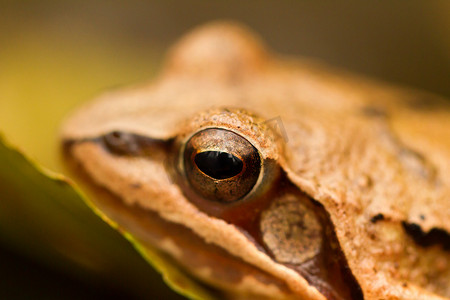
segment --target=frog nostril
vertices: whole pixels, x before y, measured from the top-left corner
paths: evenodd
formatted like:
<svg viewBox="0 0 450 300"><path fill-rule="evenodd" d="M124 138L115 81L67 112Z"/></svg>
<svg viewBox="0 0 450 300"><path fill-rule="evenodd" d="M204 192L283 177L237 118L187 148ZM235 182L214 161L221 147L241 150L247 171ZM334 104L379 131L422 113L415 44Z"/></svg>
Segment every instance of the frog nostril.
<svg viewBox="0 0 450 300"><path fill-rule="evenodd" d="M242 171L243 167L243 163L241 159L231 154L226 152L216 151L206 151L197 154L194 159L195 163L200 170L207 175L213 178L218 179L225 179L233 177L237 175Z"/></svg>
<svg viewBox="0 0 450 300"><path fill-rule="evenodd" d="M127 133L118 131L112 131L102 137L102 140L107 149L112 153L119 155L131 155L135 154L139 152L139 148L137 144L136 137L132 134Z"/></svg>
<svg viewBox="0 0 450 300"><path fill-rule="evenodd" d="M110 135L111 138L118 139L120 140L122 137L122 133L118 131L113 131Z"/></svg>

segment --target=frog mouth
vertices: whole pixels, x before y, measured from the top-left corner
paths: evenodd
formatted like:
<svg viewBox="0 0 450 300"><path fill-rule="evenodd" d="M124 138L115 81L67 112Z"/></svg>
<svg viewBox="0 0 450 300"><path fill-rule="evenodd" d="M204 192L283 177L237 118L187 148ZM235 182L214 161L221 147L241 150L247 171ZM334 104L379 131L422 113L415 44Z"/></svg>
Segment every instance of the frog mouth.
<svg viewBox="0 0 450 300"><path fill-rule="evenodd" d="M328 299L363 299L362 292L346 261L335 234L334 228L327 213L320 203L309 197L291 183L284 172L280 173L278 185L284 187L253 201L262 205L258 208L248 204L243 208L257 213L249 218L238 218L243 214L249 216L249 212L244 213L238 204L224 205L224 209L220 212L206 208L200 202L190 201L201 211L206 211L209 216L221 219L234 226L241 232L263 253L269 256L274 261L297 272L312 286ZM174 263L191 272L200 266L215 270L217 277L229 282L237 282L248 274L252 274L262 282L273 284L285 294L290 294L289 289L284 281L244 261L239 257L230 254L220 247L207 242L194 233L188 227L162 219L156 212L134 205L125 205L119 196L101 184L96 184L89 180L89 174L79 160L72 155L72 150L78 145L91 144L113 157L137 156L152 160L162 152L170 151L173 141L152 140L143 136L121 133L122 137L132 139L132 143L122 145L119 143L112 147L112 141L120 134L113 132L103 136L75 141L67 140L63 146L65 156L75 172L84 182L90 183L90 188L99 196L94 199L95 205L122 228L150 247L155 247L174 256L161 242L169 237L176 245L178 249L184 249L187 256L173 258ZM305 230L309 224L300 223L294 216L285 228L281 228L275 236L284 231L289 230L282 239L270 239L271 231L280 217L278 210L289 210L292 205L301 207L300 211L290 211L291 215L302 214L302 209L306 209L317 222L316 230L309 230L308 239L299 244L295 240L298 235L286 240L292 232ZM174 182L179 185L186 199L196 198L183 185L183 182L174 177ZM287 247L280 253L276 247ZM185 259L193 256L196 252L197 259ZM300 260L289 260L297 256ZM234 275L230 277L230 267ZM304 248L299 250L299 245ZM138 143L141 147L135 147ZM202 279L208 281L207 277Z"/></svg>

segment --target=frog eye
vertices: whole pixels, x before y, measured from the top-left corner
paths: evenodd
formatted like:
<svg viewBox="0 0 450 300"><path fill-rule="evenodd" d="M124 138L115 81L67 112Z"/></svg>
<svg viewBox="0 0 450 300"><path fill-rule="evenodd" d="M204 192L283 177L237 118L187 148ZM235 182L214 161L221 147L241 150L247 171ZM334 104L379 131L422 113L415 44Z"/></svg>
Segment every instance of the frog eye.
<svg viewBox="0 0 450 300"><path fill-rule="evenodd" d="M222 202L232 202L241 199L251 191L256 184L258 180L261 168L261 159L258 151L248 140L236 133L225 129L215 128L210 128L198 132L189 139L184 150L183 161L186 178L193 190L198 194L204 198Z"/></svg>

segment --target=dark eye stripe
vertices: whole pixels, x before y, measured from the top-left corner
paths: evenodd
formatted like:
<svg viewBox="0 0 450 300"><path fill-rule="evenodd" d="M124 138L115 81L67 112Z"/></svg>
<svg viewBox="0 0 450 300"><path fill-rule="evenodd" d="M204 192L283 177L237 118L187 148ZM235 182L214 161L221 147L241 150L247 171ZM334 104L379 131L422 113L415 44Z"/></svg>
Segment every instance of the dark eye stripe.
<svg viewBox="0 0 450 300"><path fill-rule="evenodd" d="M216 151L206 151L197 154L194 159L195 163L200 170L207 175L213 178L218 179L225 179L230 178L235 176L241 172L243 168L243 162L237 157L231 154L226 152Z"/></svg>
<svg viewBox="0 0 450 300"><path fill-rule="evenodd" d="M112 131L96 139L108 151L112 154L120 156L144 156L149 157L161 151L167 152L171 144L171 140L155 139L133 133L118 131Z"/></svg>

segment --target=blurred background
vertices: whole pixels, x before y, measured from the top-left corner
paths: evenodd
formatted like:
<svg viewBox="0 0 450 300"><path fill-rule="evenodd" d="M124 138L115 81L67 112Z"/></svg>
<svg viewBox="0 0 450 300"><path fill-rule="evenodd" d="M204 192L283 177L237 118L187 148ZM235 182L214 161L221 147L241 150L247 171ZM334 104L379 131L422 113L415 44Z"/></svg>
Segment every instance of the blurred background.
<svg viewBox="0 0 450 300"><path fill-rule="evenodd" d="M273 50L286 54L312 57L335 66L393 83L426 90L450 98L450 1L319 1L186 1L178 0L156 1L105 1L10 1L0 0L0 133L39 163L52 170L62 171L58 160L57 133L60 122L70 110L105 90L143 81L156 76L167 49L176 39L194 26L216 19L233 19L248 25L261 35ZM107 285L75 276L33 260L0 241L0 298L17 299L27 290L33 295L57 299L69 295L88 298L100 298L121 294ZM175 298L175 294L167 291L166 298ZM13 292L22 289L22 294Z"/></svg>

